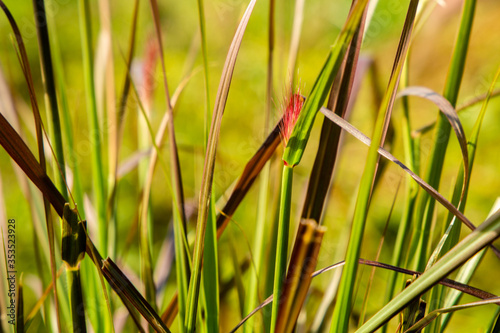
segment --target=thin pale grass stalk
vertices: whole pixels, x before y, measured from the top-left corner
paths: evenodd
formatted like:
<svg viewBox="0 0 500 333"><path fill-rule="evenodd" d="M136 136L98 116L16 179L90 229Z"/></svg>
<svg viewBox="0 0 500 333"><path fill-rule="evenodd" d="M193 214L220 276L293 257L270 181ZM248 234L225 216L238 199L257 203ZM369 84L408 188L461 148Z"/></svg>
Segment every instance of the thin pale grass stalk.
<svg viewBox="0 0 500 333"><path fill-rule="evenodd" d="M120 147L121 147L120 143L123 137L123 122L127 106L127 101L130 91L131 82L130 71L135 49L135 42L139 4L139 0L135 0L134 5L132 22L130 25L131 29L126 60L126 71L127 75L125 75L123 86L116 112L116 125L115 138L109 140L117 145L114 147L110 147L110 160L117 161L119 160ZM115 198L117 189L118 173L118 163L110 165L109 196L109 201L112 205L110 208L112 218L115 218L116 212L116 202Z"/></svg>
<svg viewBox="0 0 500 333"><path fill-rule="evenodd" d="M227 56L218 91L215 104L209 137L202 180L202 185L200 194L198 218L196 231L195 246L193 262L193 270L190 281L188 295L187 312L185 324L188 333L195 331L197 307L200 285L202 260L207 222L210 202L210 197L212 193L212 182L215 163L215 156L219 136L222 117L225 107L236 60L243 35L256 1L252 0L249 4L245 13L239 25Z"/></svg>
<svg viewBox="0 0 500 333"><path fill-rule="evenodd" d="M452 106L456 105L458 94L462 79L472 26L476 2L476 0L466 0L464 4L462 17L456 42L445 85L443 96L450 102ZM431 224L433 216L435 201L431 199L426 193L422 193L420 200L417 201L414 236L415 241L412 247L415 251L413 266L418 270L424 270L427 259L427 254ZM446 117L440 113L437 120L435 135L435 141L431 151L431 155L428 164L425 179L431 186L437 189L440 182L444 159L449 139L451 127Z"/></svg>
<svg viewBox="0 0 500 333"><path fill-rule="evenodd" d="M305 0L296 0L295 3L294 15L293 17L292 32L290 44L290 50L288 56L288 66L287 73L290 77L290 85L287 89L293 90L293 87L296 86L296 66L298 51L300 43L300 39L303 20Z"/></svg>
<svg viewBox="0 0 500 333"><path fill-rule="evenodd" d="M101 134L100 121L97 108L92 40L92 21L90 3L84 0L79 0L79 18L81 39L83 70L88 127L90 135L93 191L97 217L98 241L100 251L106 255L108 252L108 231L107 208L107 198L104 181L105 169L102 161L103 155L103 148ZM111 316L103 315L94 311L90 311L89 317L94 326L94 329L98 331L112 331L112 320ZM88 290L98 290L98 285L97 278L89 263L83 263L82 268L85 275L84 282ZM93 304L89 307L99 308L104 307L101 297L93 297L89 298ZM101 284L104 287L103 292L107 294L108 290Z"/></svg>
<svg viewBox="0 0 500 333"><path fill-rule="evenodd" d="M113 57L113 39L111 23L110 0L99 0L100 39L101 43L99 45L104 56L100 63L104 66L100 69L97 62L96 67L96 71L102 71L103 77L97 82L103 85L98 93L102 94L104 99L101 103L103 110L101 114L106 115L107 123L103 141L107 143L108 168L107 185L107 209L109 220L109 236L108 236L110 256L116 257L117 230L116 211L116 204L115 197L111 196L113 189L114 180L113 176L118 162L117 155L114 151L118 145L118 124L116 110L115 81L114 74L115 67Z"/></svg>
<svg viewBox="0 0 500 333"><path fill-rule="evenodd" d="M94 81L94 70L92 45L91 24L92 20L89 1L79 0L79 15L82 50L83 71L85 87L85 94L87 110L87 115L89 123L89 129L91 144L91 154L93 175L92 175L94 194L94 200L97 211L99 238L99 248L105 255L108 250L108 224L106 216L106 194L104 182L104 167L102 161L102 147L101 132L99 124L100 123L97 110L95 84ZM102 329L109 328L110 322L100 323L105 325Z"/></svg>
<svg viewBox="0 0 500 333"><path fill-rule="evenodd" d="M215 205L214 200L210 200L207 224L207 232L205 236L205 249L203 254L205 265L211 269L203 269L205 302L206 331L215 333L219 331L219 278L217 231ZM208 122L211 104L210 101L210 85L206 36L205 17L203 0L198 0L198 8L199 24L201 40L201 47L203 62L205 85L205 105L204 120L205 124L204 129L204 148L207 149L209 128ZM214 194L212 190L212 198Z"/></svg>
<svg viewBox="0 0 500 333"><path fill-rule="evenodd" d="M141 279L144 284L146 299L155 310L156 308L156 288L153 276L152 245L152 235L153 231L152 214L150 204L150 195L155 167L158 157L158 151L155 149L151 151L149 163L143 160L138 163L138 185L142 190L142 196L140 205L138 225L139 231L139 245L141 256ZM141 90L137 96L140 101L138 107L143 116L137 120L138 143L138 148L141 150L151 145L151 141L155 140L155 148L161 145L161 141L157 142L154 137L149 119L151 118L152 99L154 91L154 71L158 55L158 47L154 40L150 40L146 46L144 63L142 67L142 75ZM157 133L162 137L166 127L162 125Z"/></svg>
<svg viewBox="0 0 500 333"><path fill-rule="evenodd" d="M408 250L409 232L412 219L418 191L418 184L408 179L405 188L405 200L402 217L399 225L391 261L392 266L401 267L405 259L405 254ZM403 110L402 124L405 160L405 164L417 174L419 174L418 163L415 162L420 158L416 155L419 153L418 144L411 136L411 123L409 113L409 101L407 96L402 96L402 112ZM386 302L390 301L394 295L395 290L398 277L395 271L389 272L388 282L386 290ZM409 59L407 59L403 68L402 79L401 85L406 88L409 84ZM387 332L387 325L382 328L382 333ZM410 53L407 57L410 58Z"/></svg>
<svg viewBox="0 0 500 333"><path fill-rule="evenodd" d="M176 141L173 117L173 108L168 86L166 72L161 29L160 25L159 10L157 0L149 0L152 15L154 22L156 36L159 48L163 82L165 98L166 98L167 110L166 115L170 116L170 121L168 122L169 138L170 166L172 186L173 216L175 226L178 230L175 234L180 236L175 240L181 250L179 254L182 258L177 257L177 263L183 271L177 277L184 279L179 285L184 285L181 290L184 294L180 297L184 298L191 272L189 265L189 256L187 243L185 243L187 226L184 205L184 197L177 145Z"/></svg>
<svg viewBox="0 0 500 333"><path fill-rule="evenodd" d="M330 332L347 332L349 327L349 320L352 302L352 297L356 280L357 267L368 210L374 176L379 157L377 151L379 147L383 146L386 131L392 110L404 62L409 44L415 16L418 5L418 0L410 3L400 42L397 51L393 69L387 90L380 107L373 135L373 144L370 146L358 194L352 225L352 231L346 255L346 264L343 270L342 276L339 288L339 292L334 310Z"/></svg>
<svg viewBox="0 0 500 333"><path fill-rule="evenodd" d="M265 267L267 263L265 256L267 243L265 242L266 236L266 226L268 206L268 197L270 170L271 166L269 161L264 167L260 178L256 228L254 244L255 271L250 276L250 280L246 300L244 313L250 312L256 305L259 295L259 281L260 277L264 276ZM264 133L267 133L270 127L270 123L272 107L273 75L273 63L275 32L275 0L269 0L268 29L268 47L267 68L266 91L266 106L264 126ZM244 333L253 332L255 329L253 320L250 320L243 328Z"/></svg>
<svg viewBox="0 0 500 333"><path fill-rule="evenodd" d="M62 215L62 205L65 201L64 197L57 190L46 174L46 164L43 143L43 127L37 101L30 67L23 41L22 36L16 23L10 12L2 0L0 6L4 12L14 33L18 49L18 56L29 91L31 105L34 117L39 158L40 162L39 164L26 145L2 115L0 118L1 127L3 132L0 136L0 142L11 156L16 156L18 165L21 161L23 171L27 172L31 175L30 179L36 179L40 185L53 190L58 193L57 198L44 196L43 201L50 253L50 263L52 275L52 281L56 286L55 274L56 270L55 266L54 229L49 202L52 200L57 200ZM61 322L57 291L57 286L54 290L54 299L57 321L57 326L60 331L61 327ZM28 156L22 154L22 151L17 150L21 147L26 152ZM39 176L46 177L40 180ZM10 135L6 133L10 131ZM35 166L35 170L31 169Z"/></svg>

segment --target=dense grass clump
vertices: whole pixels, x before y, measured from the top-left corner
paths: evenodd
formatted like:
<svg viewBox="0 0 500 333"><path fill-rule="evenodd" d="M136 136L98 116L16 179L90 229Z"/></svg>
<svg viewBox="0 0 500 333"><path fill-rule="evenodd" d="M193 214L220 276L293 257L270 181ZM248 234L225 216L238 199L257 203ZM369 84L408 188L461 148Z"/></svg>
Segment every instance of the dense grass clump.
<svg viewBox="0 0 500 333"><path fill-rule="evenodd" d="M500 273L500 237L498 101L499 4L494 1L357 0L349 1L162 1L88 1L37 0L32 3L1 1L0 116L0 219L3 238L0 291L1 332L153 332L470 332L498 332L500 327L500 289L494 277Z"/></svg>

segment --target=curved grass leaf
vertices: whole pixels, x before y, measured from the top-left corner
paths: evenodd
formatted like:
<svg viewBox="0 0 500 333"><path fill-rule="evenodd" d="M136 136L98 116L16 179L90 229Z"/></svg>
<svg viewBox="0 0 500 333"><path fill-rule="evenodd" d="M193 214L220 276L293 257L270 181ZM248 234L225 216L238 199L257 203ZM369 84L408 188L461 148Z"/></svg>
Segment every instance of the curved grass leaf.
<svg viewBox="0 0 500 333"><path fill-rule="evenodd" d="M197 309L200 286L202 261L208 215L209 211L210 199L212 192L212 182L215 163L216 151L220 130L221 122L225 107L233 73L238 53L245 30L256 2L256 0L251 0L241 20L230 47L226 60L220 82L215 104L209 136L201 187L198 218L196 230L195 246L193 262L193 270L189 284L188 295L188 299L185 324L187 332L194 332L196 324Z"/></svg>
<svg viewBox="0 0 500 333"><path fill-rule="evenodd" d="M467 140L464 131L457 113L453 106L446 98L430 89L426 87L409 87L398 93L398 97L407 96L417 96L428 100L434 103L445 116L455 133L459 143L462 155L466 179L468 179L469 171L469 156L467 146ZM463 185L461 199L467 186L467 180Z"/></svg>
<svg viewBox="0 0 500 333"><path fill-rule="evenodd" d="M378 153L396 164L412 177L422 188L466 225L470 230L475 230L474 224L461 212L437 191L391 154L384 149L380 147L378 149ZM343 118L339 117L331 111L325 108L321 108L321 112L327 117L366 145L371 146L371 140ZM492 248L497 256L500 255L500 252L493 245Z"/></svg>

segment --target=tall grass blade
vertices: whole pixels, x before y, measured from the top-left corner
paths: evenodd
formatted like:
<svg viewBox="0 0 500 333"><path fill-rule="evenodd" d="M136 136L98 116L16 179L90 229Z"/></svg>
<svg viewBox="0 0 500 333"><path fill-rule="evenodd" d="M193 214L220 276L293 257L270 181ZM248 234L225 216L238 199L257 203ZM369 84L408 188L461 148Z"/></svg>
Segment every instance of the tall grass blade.
<svg viewBox="0 0 500 333"><path fill-rule="evenodd" d="M190 277L189 256L187 249L183 246L186 235L186 217L184 207L184 197L180 167L173 118L173 108L168 86L167 80L164 54L158 4L156 0L150 0L150 5L155 27L156 36L159 48L162 72L164 91L167 104L167 112L165 116L169 115L170 121L168 121L169 139L170 165L171 177L173 186L172 191L174 226L179 230L175 233L177 236L175 242L179 244L179 250L177 258L179 267L182 271L178 276L182 280L180 283L182 294L180 298L182 303L185 298L187 287L187 282Z"/></svg>
<svg viewBox="0 0 500 333"><path fill-rule="evenodd" d="M38 40L38 44L40 51L40 58L42 77L46 93L45 96L47 108L50 110L51 122L48 123L53 126L49 126L53 142L57 165L54 168L55 174L58 181L59 188L64 197L67 199L68 195L66 187L65 165L65 161L63 149L62 135L56 91L56 87L54 75L47 22L47 17L45 9L45 0L38 1L34 0L33 3Z"/></svg>
<svg viewBox="0 0 500 333"><path fill-rule="evenodd" d="M254 254L255 274L251 274L244 310L244 314L250 312L257 304L259 297L259 284L263 284L262 277L268 264L265 255L267 245L266 225L269 214L267 212L269 207L268 202L269 182L271 166L269 162L264 168L260 179L256 229L254 240ZM268 28L268 44L267 67L266 92L266 106L264 126L264 134L267 135L270 125L272 106L273 76L274 60L273 62L275 37L275 0L269 0ZM255 329L253 320L250 320L244 327L244 333L253 332ZM269 327L267 318L263 318L263 323L264 327ZM290 55L294 52L293 48L290 49ZM296 26L294 23L294 30Z"/></svg>
<svg viewBox="0 0 500 333"><path fill-rule="evenodd" d="M245 13L239 25L227 56L216 99L209 136L204 168L202 182L199 204L199 211L196 231L195 248L193 262L193 269L189 285L187 311L185 324L188 333L195 331L197 307L200 285L202 260L208 214L208 210L212 189L212 182L215 163L215 157L222 117L224 112L232 76L237 56L245 30L256 1L252 0L249 4Z"/></svg>
<svg viewBox="0 0 500 333"><path fill-rule="evenodd" d="M89 1L79 0L79 14L83 64L83 71L85 87L85 96L89 126L89 133L92 133L91 141L92 145L91 151L92 167L93 172L92 176L94 193L94 200L97 211L99 238L99 248L105 255L108 250L108 224L106 216L106 194L104 180L104 167L102 161L102 145L101 132L97 110L93 60L91 23L92 21Z"/></svg>
<svg viewBox="0 0 500 333"><path fill-rule="evenodd" d="M386 93L380 106L374 131L373 138L374 143L370 146L357 198L355 210L352 225L352 231L346 255L346 264L343 270L342 276L339 288L339 292L334 310L330 332L347 332L349 327L349 319L352 302L353 291L356 280L357 267L370 199L373 180L378 162L378 156L377 149L383 145L385 134L392 111L398 85L410 40L412 30L418 4L418 0L410 3L402 34L396 55L391 76Z"/></svg>

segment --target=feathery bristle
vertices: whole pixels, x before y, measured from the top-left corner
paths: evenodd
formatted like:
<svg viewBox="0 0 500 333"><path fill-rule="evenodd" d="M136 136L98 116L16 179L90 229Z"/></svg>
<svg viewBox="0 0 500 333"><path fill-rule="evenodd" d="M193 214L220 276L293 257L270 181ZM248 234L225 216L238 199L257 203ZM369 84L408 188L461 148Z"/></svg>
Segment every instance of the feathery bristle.
<svg viewBox="0 0 500 333"><path fill-rule="evenodd" d="M287 146L288 142L301 111L304 102L304 98L300 94L299 88L296 93L287 98L285 105L286 105L283 116L283 121L280 127L280 133L283 145L285 147Z"/></svg>

